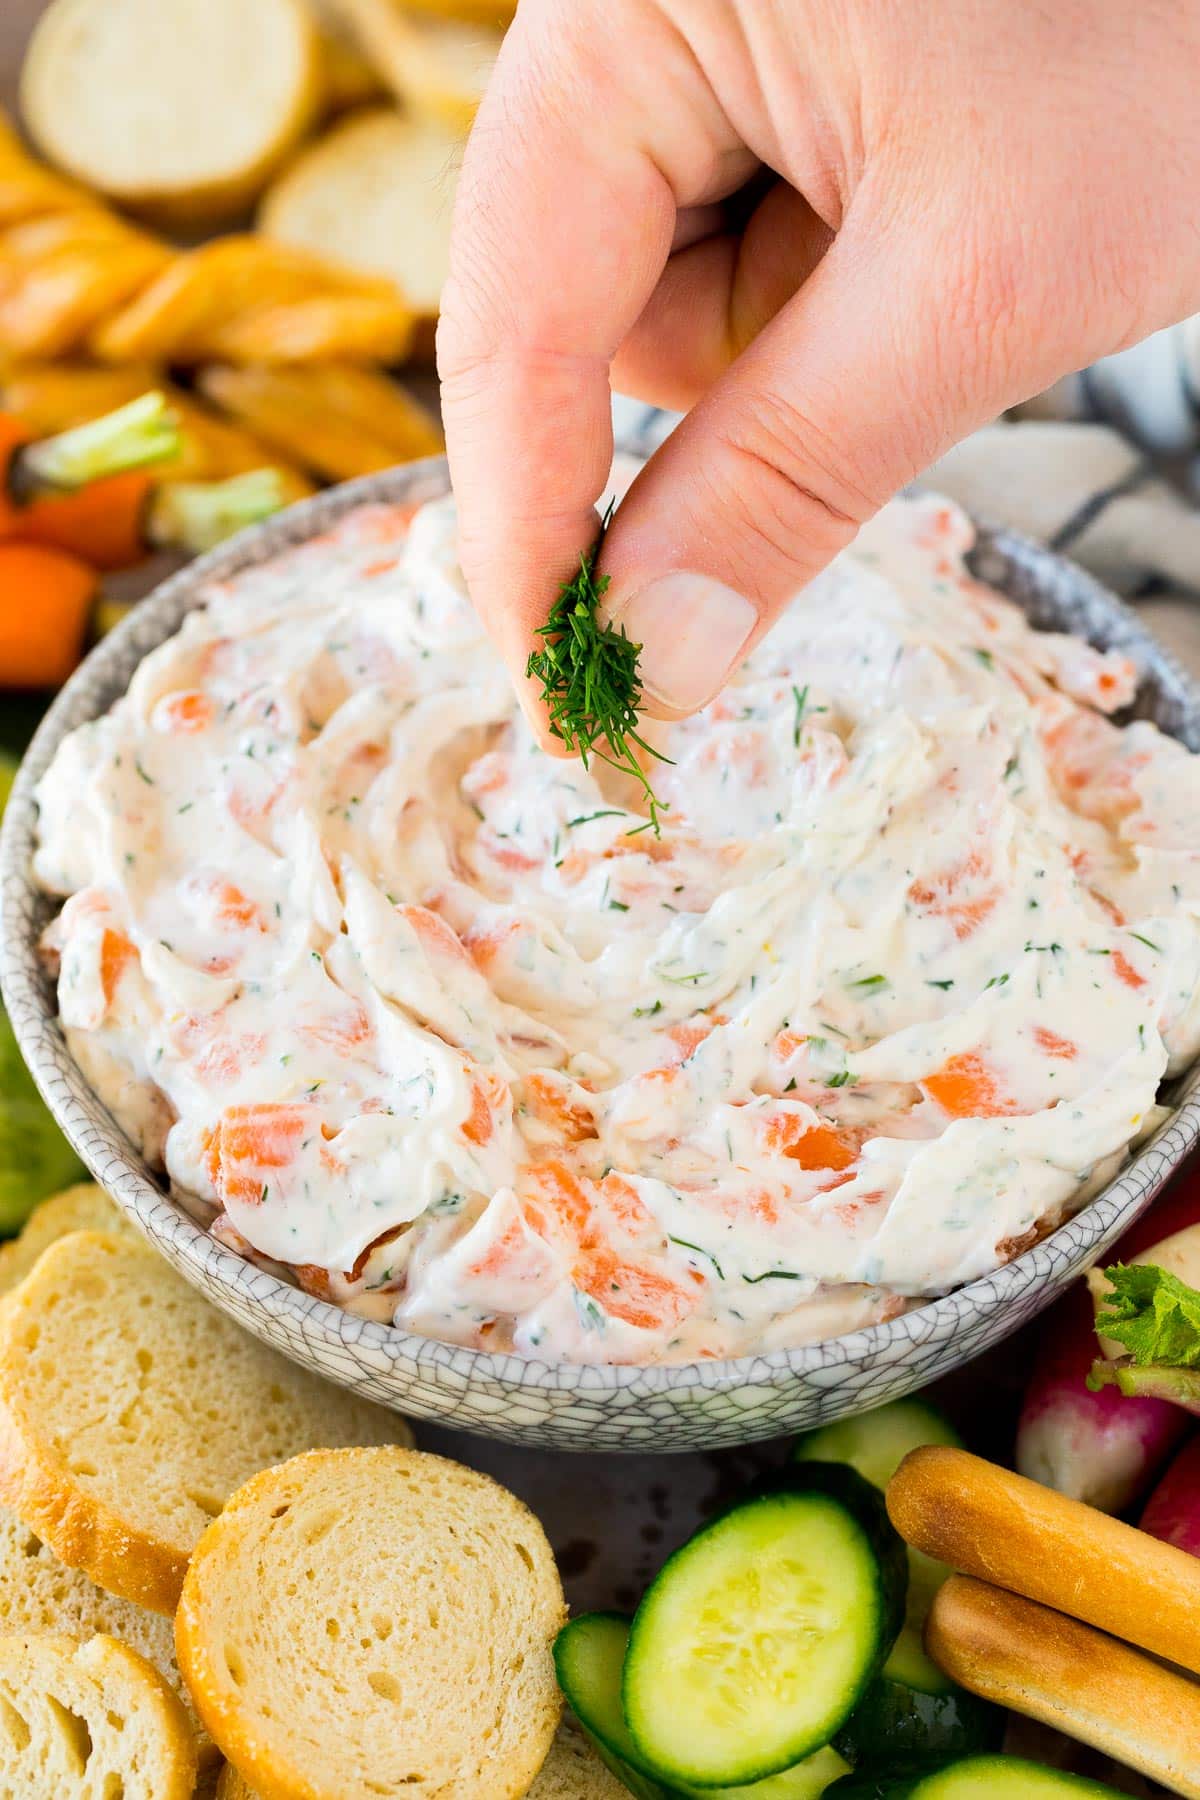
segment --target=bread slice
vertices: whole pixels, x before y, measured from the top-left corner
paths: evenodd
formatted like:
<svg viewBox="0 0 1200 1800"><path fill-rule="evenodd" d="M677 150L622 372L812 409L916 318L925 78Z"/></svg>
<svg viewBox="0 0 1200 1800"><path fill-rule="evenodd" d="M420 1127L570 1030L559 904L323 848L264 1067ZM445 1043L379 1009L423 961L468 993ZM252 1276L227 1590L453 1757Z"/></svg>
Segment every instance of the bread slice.
<svg viewBox="0 0 1200 1800"><path fill-rule="evenodd" d="M101 1187L92 1183L81 1183L65 1190L41 1203L31 1215L18 1237L0 1246L0 1293L7 1292L26 1277L49 1244L74 1231L97 1230L136 1234L136 1229Z"/></svg>
<svg viewBox="0 0 1200 1800"><path fill-rule="evenodd" d="M938 1666L972 1693L1040 1721L1150 1777L1175 1793L1200 1800L1200 1688L1182 1674L1063 1614L970 1577L953 1574L936 1593L926 1630L926 1642ZM1153 1586L1144 1589L1145 1604L1153 1605Z"/></svg>
<svg viewBox="0 0 1200 1800"><path fill-rule="evenodd" d="M627 1800L628 1791L605 1766L579 1729L571 1723L565 1721L560 1727L545 1763L528 1792L527 1800Z"/></svg>
<svg viewBox="0 0 1200 1800"><path fill-rule="evenodd" d="M377 99L384 91L382 80L356 38L329 0L308 0L315 19L319 36L323 99L327 110L340 111Z"/></svg>
<svg viewBox="0 0 1200 1800"><path fill-rule="evenodd" d="M461 137L468 133L499 52L503 33L486 25L431 14L421 15L408 12L397 0L331 0L391 90L413 114L432 116Z"/></svg>
<svg viewBox="0 0 1200 1800"><path fill-rule="evenodd" d="M68 1636L84 1641L99 1632L116 1638L148 1661L166 1680L185 1706L198 1740L202 1734L175 1659L172 1621L105 1592L78 1570L68 1569L56 1559L48 1547L7 1508L0 1507L0 1634ZM204 1734L202 1754L212 1755L211 1743Z"/></svg>
<svg viewBox="0 0 1200 1800"><path fill-rule="evenodd" d="M516 11L516 0L404 0L406 10L504 29L511 23Z"/></svg>
<svg viewBox="0 0 1200 1800"><path fill-rule="evenodd" d="M436 121L402 117L393 107L378 107L353 114L299 156L266 193L259 212L259 228L270 237L391 278L417 315L427 320L435 319L448 270L451 217L460 143L455 134Z"/></svg>
<svg viewBox="0 0 1200 1800"><path fill-rule="evenodd" d="M109 1637L100 1634L83 1643L67 1637L0 1636L0 1791L11 1800L191 1800L198 1770L191 1730L182 1706L160 1675L139 1654Z"/></svg>
<svg viewBox="0 0 1200 1800"><path fill-rule="evenodd" d="M212 1307L147 1246L129 1236L79 1231L52 1244L0 1309L0 1497L68 1566L82 1570L111 1593L164 1613L174 1611L189 1555L209 1520L248 1476L311 1446L407 1441L407 1428L396 1416L336 1389L266 1347Z"/></svg>
<svg viewBox="0 0 1200 1800"><path fill-rule="evenodd" d="M21 75L21 103L30 133L47 158L94 189L170 222L198 222L232 215L249 203L307 128L319 103L321 87L319 43L315 22L302 0L118 0L52 0L34 30Z"/></svg>
<svg viewBox="0 0 1200 1800"><path fill-rule="evenodd" d="M561 1714L550 1649L565 1612L559 1576L541 1525L518 1500L490 1478L434 1455L389 1448L315 1451L255 1477L234 1495L201 1539L186 1575L176 1624L177 1654L203 1722L260 1800L371 1800L402 1791L408 1800L514 1800L525 1795L547 1754Z"/></svg>
<svg viewBox="0 0 1200 1800"><path fill-rule="evenodd" d="M579 1730L564 1721L552 1743L549 1754L528 1792L526 1800L628 1800L628 1790L611 1774ZM262 1800L231 1765L227 1764L221 1773L217 1786L216 1800Z"/></svg>

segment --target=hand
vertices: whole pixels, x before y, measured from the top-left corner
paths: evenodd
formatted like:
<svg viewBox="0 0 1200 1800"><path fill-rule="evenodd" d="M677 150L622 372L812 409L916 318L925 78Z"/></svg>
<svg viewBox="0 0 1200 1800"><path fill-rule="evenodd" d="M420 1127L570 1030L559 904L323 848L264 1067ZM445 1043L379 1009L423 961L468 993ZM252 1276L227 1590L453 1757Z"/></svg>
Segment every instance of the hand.
<svg viewBox="0 0 1200 1800"><path fill-rule="evenodd" d="M1200 308L1200 9L1169 0L743 0L522 0L465 156L439 340L448 449L459 504L463 563L475 600L520 685L536 627L592 537L611 457L610 386L691 413L636 481L605 544L609 611L641 645L648 709L670 716L705 704L794 593L852 538L859 524L962 434L1066 373Z"/></svg>

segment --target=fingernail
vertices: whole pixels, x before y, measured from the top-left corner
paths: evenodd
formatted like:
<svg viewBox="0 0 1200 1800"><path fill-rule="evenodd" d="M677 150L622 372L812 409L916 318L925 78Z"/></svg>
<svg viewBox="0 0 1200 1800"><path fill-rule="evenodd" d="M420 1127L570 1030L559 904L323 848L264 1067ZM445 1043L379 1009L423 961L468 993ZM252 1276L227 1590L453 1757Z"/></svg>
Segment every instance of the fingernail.
<svg viewBox="0 0 1200 1800"><path fill-rule="evenodd" d="M727 680L758 620L754 606L742 595L711 577L677 570L654 581L636 593L614 613L613 621L632 641L641 645L640 668L643 688L651 698L675 711L690 712L707 703Z"/></svg>

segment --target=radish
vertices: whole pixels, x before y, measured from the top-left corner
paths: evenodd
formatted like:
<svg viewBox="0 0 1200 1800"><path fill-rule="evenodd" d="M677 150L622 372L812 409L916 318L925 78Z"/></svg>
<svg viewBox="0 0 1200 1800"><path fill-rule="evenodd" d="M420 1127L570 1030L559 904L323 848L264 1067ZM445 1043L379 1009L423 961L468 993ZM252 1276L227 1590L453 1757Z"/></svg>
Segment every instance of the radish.
<svg viewBox="0 0 1200 1800"><path fill-rule="evenodd" d="M1140 1497L1180 1441L1188 1424L1185 1413L1164 1399L1127 1396L1111 1385L1092 1393L1085 1384L1097 1354L1093 1307L1087 1288L1080 1282L1055 1306L1025 1398L1017 1431L1016 1466L1021 1474L1108 1513L1122 1512Z"/></svg>
<svg viewBox="0 0 1200 1800"><path fill-rule="evenodd" d="M1140 1497L1178 1445L1187 1427L1186 1414L1156 1389L1122 1392L1115 1372L1097 1392L1089 1391L1087 1380L1097 1355L1093 1302L1086 1285L1075 1285L1049 1314L1036 1368L1026 1393L1017 1432L1016 1467L1027 1476L1106 1512L1122 1512ZM1111 1253L1112 1262L1129 1261L1200 1224L1200 1158L1195 1158L1124 1235Z"/></svg>
<svg viewBox="0 0 1200 1800"><path fill-rule="evenodd" d="M1151 1495L1139 1521L1141 1529L1156 1537L1196 1556L1200 1556L1200 1435L1192 1438L1174 1458Z"/></svg>

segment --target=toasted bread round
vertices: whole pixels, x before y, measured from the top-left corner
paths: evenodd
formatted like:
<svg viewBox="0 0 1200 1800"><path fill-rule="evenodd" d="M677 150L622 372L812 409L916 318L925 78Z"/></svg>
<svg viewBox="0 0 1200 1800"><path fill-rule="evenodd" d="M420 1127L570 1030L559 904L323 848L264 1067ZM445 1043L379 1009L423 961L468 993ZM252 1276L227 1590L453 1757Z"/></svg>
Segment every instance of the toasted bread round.
<svg viewBox="0 0 1200 1800"><path fill-rule="evenodd" d="M560 1727L545 1763L529 1790L527 1800L627 1800L627 1790L606 1767L578 1728L565 1721Z"/></svg>
<svg viewBox="0 0 1200 1800"><path fill-rule="evenodd" d="M156 1670L137 1653L109 1637L100 1634L83 1643L68 1637L0 1636L0 1791L15 1800L97 1800L98 1796L121 1796L125 1800L191 1800L198 1770L192 1732L180 1702Z"/></svg>
<svg viewBox="0 0 1200 1800"><path fill-rule="evenodd" d="M404 118L391 107L379 107L355 113L302 153L264 196L259 216L260 229L268 236L392 278L413 310L427 319L436 315L448 269L453 189L460 147L455 135L433 121Z"/></svg>
<svg viewBox="0 0 1200 1800"><path fill-rule="evenodd" d="M321 96L321 65L317 28L303 0L53 0L36 26L22 71L21 100L27 127L46 156L69 173L122 203L176 222L206 221L234 213L250 202L310 123Z"/></svg>
<svg viewBox="0 0 1200 1800"><path fill-rule="evenodd" d="M201 1733L175 1659L172 1621L99 1589L85 1574L61 1564L47 1546L7 1508L0 1507L0 1633L15 1635L38 1634L86 1640L99 1633L112 1636L139 1654L165 1678L186 1708L197 1736Z"/></svg>
<svg viewBox="0 0 1200 1800"><path fill-rule="evenodd" d="M628 1800L628 1791L608 1770L579 1730L564 1721L553 1741L546 1760L528 1791L527 1800ZM217 1786L216 1800L262 1800L231 1764L222 1770Z"/></svg>
<svg viewBox="0 0 1200 1800"><path fill-rule="evenodd" d="M312 1446L407 1441L407 1427L396 1416L328 1385L261 1344L212 1307L153 1251L132 1237L80 1231L53 1243L0 1309L0 1497L66 1564L82 1570L108 1591L161 1612L173 1613L189 1556L206 1525L235 1488L257 1471Z"/></svg>
<svg viewBox="0 0 1200 1800"><path fill-rule="evenodd" d="M134 1233L135 1228L127 1223L125 1216L99 1185L91 1183L82 1183L64 1190L41 1203L32 1214L18 1237L0 1246L0 1293L7 1292L25 1278L49 1244L76 1230L97 1230Z"/></svg>
<svg viewBox="0 0 1200 1800"><path fill-rule="evenodd" d="M313 1452L257 1476L236 1493L202 1538L187 1572L176 1623L177 1655L202 1718L219 1746L261 1800L373 1800L381 1793L403 1792L411 1800L515 1800L526 1793L548 1752L561 1713L550 1648L564 1616L561 1584L542 1528L521 1502L488 1477L436 1456L389 1447Z"/></svg>

